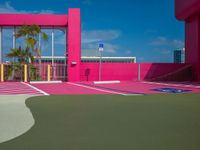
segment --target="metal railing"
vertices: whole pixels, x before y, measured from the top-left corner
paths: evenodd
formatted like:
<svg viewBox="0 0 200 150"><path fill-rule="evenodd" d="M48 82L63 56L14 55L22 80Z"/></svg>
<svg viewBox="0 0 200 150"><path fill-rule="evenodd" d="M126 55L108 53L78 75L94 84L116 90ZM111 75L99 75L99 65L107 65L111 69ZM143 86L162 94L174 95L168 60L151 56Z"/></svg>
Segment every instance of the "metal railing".
<svg viewBox="0 0 200 150"><path fill-rule="evenodd" d="M35 65L39 72L39 78L36 78L36 81L44 81L48 80L48 66L50 66L50 73L49 71L50 80L56 80L67 81L67 65L63 64L54 64L54 66L53 66L50 64L44 64L38 65L40 64L35 64Z"/></svg>
<svg viewBox="0 0 200 150"><path fill-rule="evenodd" d="M67 65L61 64L55 64L53 67L52 64L50 69L51 71L51 80L56 80L67 81Z"/></svg>
<svg viewBox="0 0 200 150"><path fill-rule="evenodd" d="M67 65L63 64L56 64L53 66L50 64L43 64L43 62L40 66L40 64L27 64L29 65L21 64L1 64L1 70L0 68L1 77L1 81L41 81L54 80L58 80L67 81Z"/></svg>
<svg viewBox="0 0 200 150"><path fill-rule="evenodd" d="M4 72L4 81L23 81L24 79L24 65L17 64L13 65L9 64L5 64L3 65L4 69L3 68Z"/></svg>

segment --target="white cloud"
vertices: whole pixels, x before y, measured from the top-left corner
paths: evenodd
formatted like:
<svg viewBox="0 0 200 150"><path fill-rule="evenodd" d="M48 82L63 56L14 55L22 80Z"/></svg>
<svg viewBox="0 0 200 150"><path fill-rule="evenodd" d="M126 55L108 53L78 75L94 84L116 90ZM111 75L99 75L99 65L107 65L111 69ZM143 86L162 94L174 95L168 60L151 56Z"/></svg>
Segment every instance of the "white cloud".
<svg viewBox="0 0 200 150"><path fill-rule="evenodd" d="M85 43L87 44L82 44L82 55L87 56L92 56L90 55L94 56L98 56L99 54L98 47L98 43ZM107 55L113 55L117 53L117 51L119 48L117 45L108 43L104 43L104 49L103 53Z"/></svg>
<svg viewBox="0 0 200 150"><path fill-rule="evenodd" d="M118 38L121 34L121 32L117 30L93 30L91 31L83 31L82 34L82 43L90 43L99 42L113 40Z"/></svg>
<svg viewBox="0 0 200 150"><path fill-rule="evenodd" d="M184 42L180 40L173 40L172 43L172 45L175 45L173 46L177 48L181 48L185 47L184 44Z"/></svg>
<svg viewBox="0 0 200 150"><path fill-rule="evenodd" d="M82 54L86 56L87 55L99 55L98 50L98 44L101 43L99 42L104 43L104 54L111 55L112 55L116 54L118 49L119 49L119 46L115 44L112 44L111 41L116 39L120 37L121 33L120 31L116 30L93 30L91 31L83 31L82 34L82 46L83 52Z"/></svg>
<svg viewBox="0 0 200 150"><path fill-rule="evenodd" d="M129 55L133 53L132 52L131 50L127 50L126 49L125 54Z"/></svg>
<svg viewBox="0 0 200 150"><path fill-rule="evenodd" d="M105 43L105 52L114 54L117 53L117 49L120 48L118 46L113 44Z"/></svg>
<svg viewBox="0 0 200 150"><path fill-rule="evenodd" d="M93 0L66 0L67 3L76 4L80 3L86 5L92 5L93 4Z"/></svg>
<svg viewBox="0 0 200 150"><path fill-rule="evenodd" d="M92 0L83 0L83 4L90 5L92 4Z"/></svg>
<svg viewBox="0 0 200 150"><path fill-rule="evenodd" d="M153 51L153 53L164 56L168 56L171 55L169 56L173 55L173 49L161 48L157 47L152 49Z"/></svg>
<svg viewBox="0 0 200 150"><path fill-rule="evenodd" d="M84 56L99 56L99 54L98 50L92 49L84 49L81 51L81 55Z"/></svg>
<svg viewBox="0 0 200 150"><path fill-rule="evenodd" d="M154 39L153 39L150 44L151 45L155 46L159 46L168 44L168 42L167 38L163 37L158 37Z"/></svg>
<svg viewBox="0 0 200 150"><path fill-rule="evenodd" d="M145 58L143 57L139 57L137 58L139 62L141 62L145 60Z"/></svg>
<svg viewBox="0 0 200 150"><path fill-rule="evenodd" d="M66 35L65 31L61 30L56 30L58 29L54 30L55 44L61 45L65 45L66 41L66 36L64 35Z"/></svg>
<svg viewBox="0 0 200 150"><path fill-rule="evenodd" d="M27 14L31 13L32 14L52 14L56 13L55 11L51 10L36 10L32 11L22 10L18 10L16 9L12 6L11 6L10 2L6 1L8 2L3 3L5 4L0 4L0 13L5 13L9 14L13 13L20 14L25 14L23 13Z"/></svg>
<svg viewBox="0 0 200 150"><path fill-rule="evenodd" d="M169 46L175 48L183 48L184 46L184 42L180 40L176 39L170 39L162 36L158 36L160 37L157 37L150 42L150 45L155 46Z"/></svg>
<svg viewBox="0 0 200 150"><path fill-rule="evenodd" d="M144 32L147 33L151 33L149 34L156 33L158 32L158 30L152 29L148 29Z"/></svg>
<svg viewBox="0 0 200 150"><path fill-rule="evenodd" d="M166 55L172 54L171 53L171 51L169 50L163 49L162 51L161 49L161 54Z"/></svg>

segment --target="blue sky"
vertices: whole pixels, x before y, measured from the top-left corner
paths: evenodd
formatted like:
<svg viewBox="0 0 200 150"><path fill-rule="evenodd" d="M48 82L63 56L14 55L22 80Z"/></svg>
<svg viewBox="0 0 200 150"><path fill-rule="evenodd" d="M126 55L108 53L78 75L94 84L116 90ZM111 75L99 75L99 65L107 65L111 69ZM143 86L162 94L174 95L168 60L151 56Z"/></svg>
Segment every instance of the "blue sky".
<svg viewBox="0 0 200 150"><path fill-rule="evenodd" d="M184 47L184 23L177 21L174 15L174 0L125 0L121 1L111 0L106 1L98 0L36 0L32 1L22 0L0 0L0 13L44 13L67 14L68 8L81 8L82 24L82 55L94 54L98 48L98 43L104 43L105 47L104 56L136 56L138 62L173 62L173 50L175 49Z"/></svg>

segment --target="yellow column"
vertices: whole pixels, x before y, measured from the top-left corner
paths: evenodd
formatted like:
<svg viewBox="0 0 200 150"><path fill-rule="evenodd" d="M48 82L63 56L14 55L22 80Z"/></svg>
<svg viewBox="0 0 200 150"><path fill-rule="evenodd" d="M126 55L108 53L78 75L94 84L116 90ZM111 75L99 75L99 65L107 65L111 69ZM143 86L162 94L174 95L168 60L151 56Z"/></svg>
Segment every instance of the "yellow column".
<svg viewBox="0 0 200 150"><path fill-rule="evenodd" d="M25 64L24 67L24 82L27 82L27 64Z"/></svg>
<svg viewBox="0 0 200 150"><path fill-rule="evenodd" d="M47 80L50 81L50 65L48 65L47 74Z"/></svg>
<svg viewBox="0 0 200 150"><path fill-rule="evenodd" d="M1 64L1 82L4 82L4 64Z"/></svg>

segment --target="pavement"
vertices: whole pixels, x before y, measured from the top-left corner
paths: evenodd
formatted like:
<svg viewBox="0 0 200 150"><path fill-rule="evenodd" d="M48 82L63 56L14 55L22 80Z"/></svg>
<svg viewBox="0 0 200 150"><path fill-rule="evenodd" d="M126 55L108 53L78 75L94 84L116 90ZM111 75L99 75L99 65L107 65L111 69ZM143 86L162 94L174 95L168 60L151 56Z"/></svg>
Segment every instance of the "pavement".
<svg viewBox="0 0 200 150"><path fill-rule="evenodd" d="M30 112L29 108L26 107L25 102L27 98L32 97L31 95L1 95L0 98L0 143L10 140L19 136L27 132L34 124L34 122L35 122L31 112Z"/></svg>

